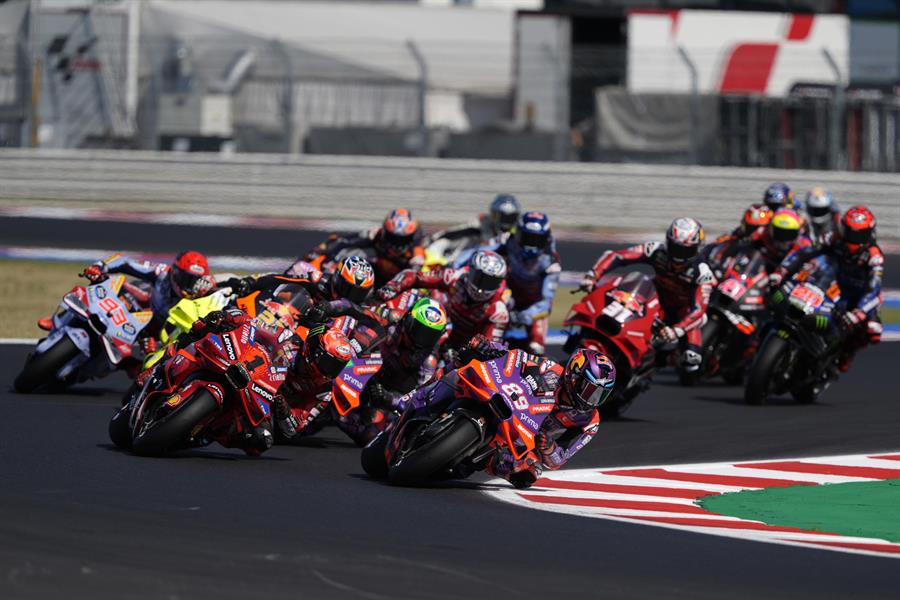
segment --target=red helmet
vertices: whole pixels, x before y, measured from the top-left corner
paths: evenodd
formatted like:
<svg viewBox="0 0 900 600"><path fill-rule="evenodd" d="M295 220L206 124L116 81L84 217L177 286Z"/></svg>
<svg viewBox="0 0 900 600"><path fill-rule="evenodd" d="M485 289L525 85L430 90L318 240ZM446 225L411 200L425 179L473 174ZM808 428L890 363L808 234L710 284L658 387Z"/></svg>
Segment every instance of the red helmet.
<svg viewBox="0 0 900 600"><path fill-rule="evenodd" d="M307 337L304 354L307 364L321 375L330 379L334 379L352 358L353 352L350 342L344 333L337 329L319 326L310 330Z"/></svg>
<svg viewBox="0 0 900 600"><path fill-rule="evenodd" d="M847 210L841 220L840 232L841 240L846 249L852 254L859 252L862 248L869 245L874 241L876 226L876 220L874 215L865 205L856 205Z"/></svg>
<svg viewBox="0 0 900 600"><path fill-rule="evenodd" d="M377 234L377 241L380 250L393 257L402 257L414 247L419 230L418 221L414 218L409 210L403 208L399 208L390 212L385 219L381 228Z"/></svg>
<svg viewBox="0 0 900 600"><path fill-rule="evenodd" d="M765 204L752 204L745 212L741 224L741 229L744 234L748 235L760 227L768 225L774 215L774 211Z"/></svg>
<svg viewBox="0 0 900 600"><path fill-rule="evenodd" d="M184 251L177 256L175 261L170 268L170 280L173 291L182 298L198 298L210 292L215 285L210 276L208 260L203 254L195 251Z"/></svg>
<svg viewBox="0 0 900 600"><path fill-rule="evenodd" d="M331 276L331 286L333 299L345 298L359 304L365 301L374 287L375 277L374 270L371 264L362 257L351 255L340 261Z"/></svg>

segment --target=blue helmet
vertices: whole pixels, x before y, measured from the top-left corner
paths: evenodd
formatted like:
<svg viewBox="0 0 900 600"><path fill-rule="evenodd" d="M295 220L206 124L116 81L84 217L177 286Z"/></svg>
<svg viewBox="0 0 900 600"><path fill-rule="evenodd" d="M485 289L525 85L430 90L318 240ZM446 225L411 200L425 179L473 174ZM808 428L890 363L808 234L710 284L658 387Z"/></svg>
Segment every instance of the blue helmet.
<svg viewBox="0 0 900 600"><path fill-rule="evenodd" d="M549 219L545 213L539 212L528 212L521 216L515 230L515 240L524 258L533 258L540 255L542 251L550 245L551 239L551 231Z"/></svg>
<svg viewBox="0 0 900 600"><path fill-rule="evenodd" d="M518 201L512 194L502 193L497 195L490 205L490 210L491 224L495 234L511 231L515 226L519 218L521 212L521 208Z"/></svg>
<svg viewBox="0 0 900 600"><path fill-rule="evenodd" d="M789 186L784 183L774 183L766 189L763 198L764 203L774 211L780 208L788 208L796 210L800 208L795 202L794 195Z"/></svg>

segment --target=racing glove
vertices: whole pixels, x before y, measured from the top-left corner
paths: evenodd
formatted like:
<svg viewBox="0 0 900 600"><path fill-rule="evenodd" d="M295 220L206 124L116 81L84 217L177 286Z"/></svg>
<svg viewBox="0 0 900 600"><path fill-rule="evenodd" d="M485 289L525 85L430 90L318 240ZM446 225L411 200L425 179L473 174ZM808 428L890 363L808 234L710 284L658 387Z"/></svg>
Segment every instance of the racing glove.
<svg viewBox="0 0 900 600"><path fill-rule="evenodd" d="M400 292L399 286L393 282L388 282L381 288L377 292L377 297L382 301L387 301L397 296Z"/></svg>
<svg viewBox="0 0 900 600"><path fill-rule="evenodd" d="M329 313L329 304L326 302L320 301L305 308L301 315L304 321L310 323L324 323L328 321Z"/></svg>
<svg viewBox="0 0 900 600"><path fill-rule="evenodd" d="M672 327L666 326L661 329L658 334L661 340L667 343L671 343L675 342L684 334L684 330L679 327Z"/></svg>
<svg viewBox="0 0 900 600"><path fill-rule="evenodd" d="M256 281L253 277L244 277L242 278L231 278L222 283L222 287L230 287L235 295L240 296L245 296L251 292Z"/></svg>
<svg viewBox="0 0 900 600"><path fill-rule="evenodd" d="M595 283L595 279L593 271L589 271L584 274L578 287L577 291L585 292L589 292L593 290Z"/></svg>
<svg viewBox="0 0 900 600"><path fill-rule="evenodd" d="M842 317L843 324L849 329L854 328L867 320L867 316L865 312L860 309L855 309L845 313Z"/></svg>
<svg viewBox="0 0 900 600"><path fill-rule="evenodd" d="M486 337L481 334L477 334L459 354L459 360L462 365L474 359L476 360L485 361L504 356L508 351L507 345L497 345Z"/></svg>
<svg viewBox="0 0 900 600"><path fill-rule="evenodd" d="M104 271L104 265L93 264L85 268L80 274L80 276L86 278L93 284L104 281L107 277L106 273Z"/></svg>
<svg viewBox="0 0 900 600"><path fill-rule="evenodd" d="M769 275L768 282L769 291L772 292L779 288L782 283L784 278L784 274L780 271L776 271Z"/></svg>

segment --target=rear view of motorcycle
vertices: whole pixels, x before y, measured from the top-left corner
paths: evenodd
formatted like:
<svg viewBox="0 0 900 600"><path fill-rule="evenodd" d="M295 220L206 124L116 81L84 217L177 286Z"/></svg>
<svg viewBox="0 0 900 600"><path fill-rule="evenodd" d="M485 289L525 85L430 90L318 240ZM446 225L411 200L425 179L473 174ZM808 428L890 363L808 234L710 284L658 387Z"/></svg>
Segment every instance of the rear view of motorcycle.
<svg viewBox="0 0 900 600"><path fill-rule="evenodd" d="M656 348L653 344L653 334L661 313L657 293L651 277L638 272L631 272L624 276L606 275L599 280L593 290L574 306L564 322L570 333L564 349L570 353L580 346L595 349L609 355L616 367L618 375L612 396L600 407L601 415L607 418L620 416L641 392L647 389L656 363Z"/></svg>
<svg viewBox="0 0 900 600"><path fill-rule="evenodd" d="M840 290L830 269L820 269L814 272L805 271L773 293L771 300L774 310L774 319L767 328L748 374L744 400L749 404L764 404L773 396L788 393L799 403L813 403L838 376L836 361L844 336L839 317Z"/></svg>
<svg viewBox="0 0 900 600"><path fill-rule="evenodd" d="M152 312L147 309L148 295L146 291L127 281L123 275L115 275L103 281L87 286L76 286L62 298L58 311L52 318L52 328L47 336L38 342L13 384L16 391L25 394L43 389L66 387L77 382L104 376L117 369L129 366L137 367L143 356L138 340L142 331L152 319Z"/></svg>
<svg viewBox="0 0 900 600"><path fill-rule="evenodd" d="M705 376L721 375L727 383L735 385L742 383L747 366L750 361L760 326L767 313L765 302L766 287L768 280L765 259L758 251L754 250L728 259L723 267L719 285L712 293L707 311L708 319L702 329L702 345L704 352Z"/></svg>

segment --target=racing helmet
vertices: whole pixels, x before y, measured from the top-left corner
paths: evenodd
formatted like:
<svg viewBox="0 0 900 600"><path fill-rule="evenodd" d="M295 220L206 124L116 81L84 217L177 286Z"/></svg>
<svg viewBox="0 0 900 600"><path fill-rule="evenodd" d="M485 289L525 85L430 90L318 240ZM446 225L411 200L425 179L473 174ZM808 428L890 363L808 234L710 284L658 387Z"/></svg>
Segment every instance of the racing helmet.
<svg viewBox="0 0 900 600"><path fill-rule="evenodd" d="M667 230L666 235L667 252L670 263L685 263L697 256L705 238L705 231L698 220L688 217L682 217L674 220Z"/></svg>
<svg viewBox="0 0 900 600"><path fill-rule="evenodd" d="M491 299L504 282L507 272L507 266L505 260L497 253L487 250L479 250L473 254L468 263L468 271L466 275L466 293L473 302L485 302Z"/></svg>
<svg viewBox="0 0 900 600"><path fill-rule="evenodd" d="M489 209L492 227L495 234L511 231L515 226L519 218L521 211L519 203L513 194L502 193L497 195L491 204Z"/></svg>
<svg viewBox="0 0 900 600"><path fill-rule="evenodd" d="M766 234L771 245L777 250L782 253L786 252L797 242L803 222L799 214L794 210L790 208L779 208L774 214L767 227Z"/></svg>
<svg viewBox="0 0 900 600"><path fill-rule="evenodd" d="M338 329L321 325L309 330L304 351L304 359L309 367L326 378L333 379L340 373L353 356L352 346L345 334Z"/></svg>
<svg viewBox="0 0 900 600"><path fill-rule="evenodd" d="M551 243L551 229L549 219L545 213L539 212L528 212L521 216L515 228L515 240L521 252L523 258L528 259L537 257Z"/></svg>
<svg viewBox="0 0 900 600"><path fill-rule="evenodd" d="M208 260L204 254L194 251L185 251L180 253L170 267L169 277L172 289L178 297L191 299L201 297L209 293L216 286L210 275Z"/></svg>
<svg viewBox="0 0 900 600"><path fill-rule="evenodd" d="M403 334L411 345L416 348L429 348L434 346L441 337L446 329L448 321L445 309L436 301L430 298L422 298L417 301L404 317L400 325Z"/></svg>
<svg viewBox="0 0 900 600"><path fill-rule="evenodd" d="M797 208L794 203L794 195L790 188L787 184L779 182L771 184L764 193L763 202L774 211L781 207Z"/></svg>
<svg viewBox="0 0 900 600"><path fill-rule="evenodd" d="M392 258L401 258L411 251L415 245L419 231L419 224L408 209L399 208L393 210L388 214L376 235L376 249Z"/></svg>
<svg viewBox="0 0 900 600"><path fill-rule="evenodd" d="M740 227L743 234L748 235L759 228L768 225L774 215L774 211L764 204L752 204L745 212L742 218Z"/></svg>
<svg viewBox="0 0 900 600"><path fill-rule="evenodd" d="M822 187L816 186L806 193L805 204L806 211L813 223L820 226L826 224L832 217L834 210L834 202L833 195Z"/></svg>
<svg viewBox="0 0 900 600"><path fill-rule="evenodd" d="M340 260L331 276L331 290L333 299L344 298L358 304L362 304L367 299L374 287L375 278L374 269L368 261L359 256L352 255Z"/></svg>
<svg viewBox="0 0 900 600"><path fill-rule="evenodd" d="M850 207L841 219L840 230L840 238L843 245L851 254L855 254L874 241L876 229L876 218L869 208L863 205Z"/></svg>
<svg viewBox="0 0 900 600"><path fill-rule="evenodd" d="M596 408L603 404L612 394L616 380L616 369L612 361L604 354L592 349L580 348L572 354L567 362L563 376L563 386L573 407L582 410L588 410Z"/></svg>

